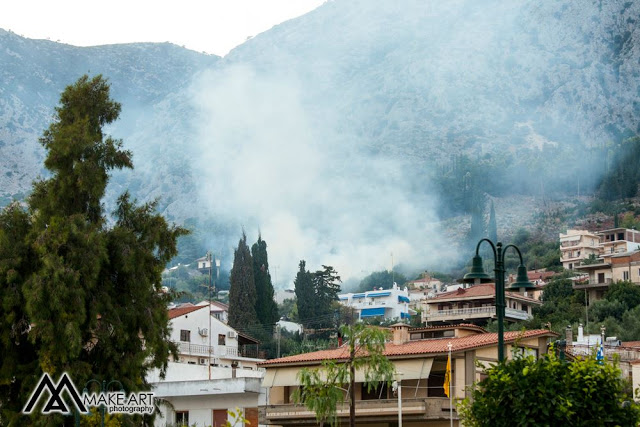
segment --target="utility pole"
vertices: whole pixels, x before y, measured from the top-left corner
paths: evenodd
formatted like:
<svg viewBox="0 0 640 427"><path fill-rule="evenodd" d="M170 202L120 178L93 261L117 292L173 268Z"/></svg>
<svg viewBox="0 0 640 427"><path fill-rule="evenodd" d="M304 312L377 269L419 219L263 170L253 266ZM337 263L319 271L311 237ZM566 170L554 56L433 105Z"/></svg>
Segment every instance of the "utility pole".
<svg viewBox="0 0 640 427"><path fill-rule="evenodd" d="M209 298L208 305L209 303L208 312L208 318L209 324L208 335L209 339L208 358L208 377L211 381L211 355L212 351L211 344L211 315L212 287L212 255L209 250L207 253L207 258L209 265L209 284L208 288L209 292Z"/></svg>

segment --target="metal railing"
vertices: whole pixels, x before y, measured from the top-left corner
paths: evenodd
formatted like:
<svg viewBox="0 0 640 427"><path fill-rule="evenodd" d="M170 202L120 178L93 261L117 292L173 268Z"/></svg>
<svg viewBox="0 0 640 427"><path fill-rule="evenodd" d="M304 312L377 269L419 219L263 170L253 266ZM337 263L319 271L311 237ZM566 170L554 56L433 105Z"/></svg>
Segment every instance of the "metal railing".
<svg viewBox="0 0 640 427"><path fill-rule="evenodd" d="M449 408L450 402L448 398L431 397L427 398L402 399L402 407L403 415L406 419L419 420L436 419L445 420L449 418ZM315 413L302 404L282 404L278 405L260 406L261 420L287 424L302 422L306 424L311 419L315 420ZM360 419L387 420L397 420L398 406L398 399L382 399L378 400L356 400L356 417ZM336 408L337 417L349 417L349 404L338 404ZM454 407L453 414L453 419L458 420L457 412Z"/></svg>
<svg viewBox="0 0 640 427"><path fill-rule="evenodd" d="M475 317L496 316L496 306L485 306L483 307L461 308L456 309L442 310L434 311L427 313L427 318L432 320L439 318ZM532 317L528 312L510 308L505 308L505 316L522 320L526 320Z"/></svg>

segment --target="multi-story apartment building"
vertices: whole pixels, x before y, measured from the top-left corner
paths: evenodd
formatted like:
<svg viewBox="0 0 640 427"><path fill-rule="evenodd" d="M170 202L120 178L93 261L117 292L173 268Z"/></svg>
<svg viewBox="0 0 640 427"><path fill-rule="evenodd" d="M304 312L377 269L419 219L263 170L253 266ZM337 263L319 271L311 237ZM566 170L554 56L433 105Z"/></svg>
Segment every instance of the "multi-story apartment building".
<svg viewBox="0 0 640 427"><path fill-rule="evenodd" d="M432 426L449 426L451 416L454 425L459 426L459 418L455 408L456 401L468 397L470 384L481 379L482 369L476 362L486 365L497 360L497 334L487 332L478 326L470 325L411 329L405 324L392 325L393 340L387 343L384 354L394 365L399 377L400 392L396 395L384 384L371 391L367 391L363 372L356 371L355 397L356 426L387 427L398 426L400 413L404 427ZM345 360L349 355L348 344L335 349L325 350L265 361L259 364L266 372L263 384L266 389L267 402L259 408L261 424L286 426L303 425L316 425L314 412L299 404L293 402L292 395L300 386L297 375L302 368L318 368L324 359ZM505 332L505 355L510 358L515 345L524 353L536 356L546 353L548 343L556 334L547 330L533 330L522 332ZM451 346L451 391L454 407L443 391L449 346ZM344 390L345 402L337 406L337 416L343 425L348 422L349 408L347 401L349 390ZM402 395L401 406L398 401L398 395Z"/></svg>
<svg viewBox="0 0 640 427"><path fill-rule="evenodd" d="M168 310L172 330L170 339L178 345L179 360L170 362L164 379L160 378L158 371L152 372L147 380L152 384L155 397L160 399L160 414L156 418L155 426L193 425L218 427L224 425L228 418L228 411L239 408L245 418L249 420L252 426L257 425L257 409L261 392L260 383L265 371L257 365L262 361L256 340L238 332L215 317L217 307L207 305L191 305Z"/></svg>
<svg viewBox="0 0 640 427"><path fill-rule="evenodd" d="M613 255L634 251L640 249L640 231L622 228L615 228L612 229L600 231L596 233L599 237L600 249L600 255L607 263L607 258Z"/></svg>
<svg viewBox="0 0 640 427"><path fill-rule="evenodd" d="M634 282L640 286L640 250L636 250L631 252L617 253L609 253L606 257L600 258L596 264L583 265L576 267L577 271L585 272L589 275L589 279L587 283L577 283L573 285L573 289L585 290L588 295L588 301L591 302L602 299L610 284L621 280Z"/></svg>
<svg viewBox="0 0 640 427"><path fill-rule="evenodd" d="M486 324L491 319L496 318L495 292L495 284L489 283L487 284L479 284L449 292L442 293L433 298L423 300L422 322L428 325L436 325L462 323ZM515 292L507 292L505 294L505 320L513 322L531 319L533 307L541 305L541 301L531 296Z"/></svg>
<svg viewBox="0 0 640 427"><path fill-rule="evenodd" d="M375 290L359 293L349 293L339 295L339 300L342 305L352 308L359 319L371 318L378 317L382 319L409 319L412 313L409 307L410 299L409 292L406 287L401 289L398 285L394 283L392 289L385 289Z"/></svg>
<svg viewBox="0 0 640 427"><path fill-rule="evenodd" d="M565 269L573 270L581 261L588 258L592 255L597 257L600 253L600 237L595 233L585 230L568 229L566 234L560 233L560 241L561 261Z"/></svg>

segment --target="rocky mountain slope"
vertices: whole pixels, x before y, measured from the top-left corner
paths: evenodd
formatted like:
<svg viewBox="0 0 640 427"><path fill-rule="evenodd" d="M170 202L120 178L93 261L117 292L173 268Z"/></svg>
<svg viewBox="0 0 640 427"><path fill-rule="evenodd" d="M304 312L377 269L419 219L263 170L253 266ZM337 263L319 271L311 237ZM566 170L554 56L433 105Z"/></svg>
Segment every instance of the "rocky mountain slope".
<svg viewBox="0 0 640 427"><path fill-rule="evenodd" d="M605 164L592 150L640 132L640 34L637 23L640 3L608 0L536 2L512 1L334 0L303 16L279 25L236 48L224 58L204 55L167 44L137 44L81 48L40 40L30 40L0 29L0 204L23 196L41 169L42 152L36 140L49 121L60 91L83 73L102 73L111 79L114 98L123 103L122 119L112 130L134 153L135 171L115 174L109 197L126 189L144 201L161 196L160 208L170 219L198 226L197 240L201 246L230 248L240 226L262 230L268 242L278 238L284 242L272 248L284 262L294 265L300 257L328 263L386 267L389 251L424 262L433 258L433 248L448 238L442 232L438 207L445 198L437 184L439 175L456 168L456 160L462 153L496 171L509 170L504 179L518 181L522 197L538 197L529 188L580 193L580 183L599 175ZM526 225L531 217L508 213L509 201L501 204L513 226ZM508 201L509 185L499 195Z"/></svg>

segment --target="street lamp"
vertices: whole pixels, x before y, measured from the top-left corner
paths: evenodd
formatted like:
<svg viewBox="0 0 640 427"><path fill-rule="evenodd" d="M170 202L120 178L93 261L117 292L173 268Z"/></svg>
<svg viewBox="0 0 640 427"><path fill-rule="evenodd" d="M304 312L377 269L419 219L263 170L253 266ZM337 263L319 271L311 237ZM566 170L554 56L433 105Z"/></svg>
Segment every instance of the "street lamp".
<svg viewBox="0 0 640 427"><path fill-rule="evenodd" d="M525 291L534 289L535 285L529 281L526 268L519 248L512 244L503 247L501 242L494 243L487 238L483 238L478 243L476 247L476 253L473 259L471 272L466 274L462 281L465 283L488 283L493 281L495 284L495 289L496 311L498 323L498 359L500 362L504 360L504 335L505 299L505 254L508 248L512 248L516 250L520 260L520 264L518 267L516 280L510 287L511 290L521 290ZM494 257L494 268L495 278L493 279L484 271L482 258L479 254L480 245L484 242L488 242L493 251Z"/></svg>

